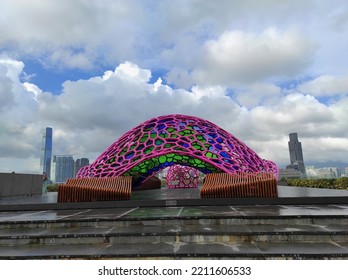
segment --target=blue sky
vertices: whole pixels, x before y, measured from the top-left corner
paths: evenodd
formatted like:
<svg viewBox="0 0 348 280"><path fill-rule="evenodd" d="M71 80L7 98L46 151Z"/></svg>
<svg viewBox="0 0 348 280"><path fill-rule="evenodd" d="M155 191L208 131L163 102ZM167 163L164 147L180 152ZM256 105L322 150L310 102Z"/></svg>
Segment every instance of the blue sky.
<svg viewBox="0 0 348 280"><path fill-rule="evenodd" d="M98 71L87 71L79 69L67 69L69 70L50 68L45 68L45 66L38 61L29 59L24 59L22 60L25 65L24 72L21 77L21 81L25 82L29 81L34 84L39 85L40 89L55 94L59 95L62 90L62 85L64 81L70 80L75 81L81 79L87 79L91 77L99 74Z"/></svg>
<svg viewBox="0 0 348 280"><path fill-rule="evenodd" d="M55 95L59 95L62 90L62 84L66 81L75 81L83 79L89 79L90 77L103 75L105 69L108 69L112 66L99 66L94 69L85 70L83 69L57 69L53 67L48 67L43 64L39 61L34 59L25 59L24 57L22 61L25 65L25 69L24 67L23 73L20 77L22 82L30 82L39 86L42 91L50 92ZM148 83L155 83L159 77L164 77L167 70L165 69L156 69L151 71L152 75Z"/></svg>
<svg viewBox="0 0 348 280"><path fill-rule="evenodd" d="M330 161L347 162L348 148L347 112L348 100L348 62L346 54L348 47L348 3L343 0L320 1L260 0L230 1L180 0L173 1L133 0L77 1L0 0L0 170L4 172L39 172L41 129L47 126L54 127L54 154L72 154L74 158L87 157L92 161L121 135L138 124L154 116L177 113L192 115L206 119L222 127L247 144L263 158L275 161L281 167L289 163L287 144L289 133L298 132L304 151L304 161L321 164Z"/></svg>

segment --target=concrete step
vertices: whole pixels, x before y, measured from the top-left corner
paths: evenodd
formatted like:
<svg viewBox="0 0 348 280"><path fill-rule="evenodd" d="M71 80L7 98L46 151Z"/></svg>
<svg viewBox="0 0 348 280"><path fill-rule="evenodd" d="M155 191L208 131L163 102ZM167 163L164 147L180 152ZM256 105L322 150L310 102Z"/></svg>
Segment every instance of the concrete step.
<svg viewBox="0 0 348 280"><path fill-rule="evenodd" d="M348 259L348 242L278 242L274 243L270 242L236 242L232 244L216 243L204 244L180 243L172 244L160 242L161 243L138 243L116 244L100 243L87 245L83 244L45 245L41 244L22 245L14 246L0 247L0 259L148 259L243 259L344 259Z"/></svg>
<svg viewBox="0 0 348 280"><path fill-rule="evenodd" d="M311 241L315 242L320 241L348 241L348 227L345 225L336 224L324 225L275 225L211 225L168 225L159 227L151 225L144 226L138 225L134 225L127 227L120 227L116 226L108 227L103 226L91 227L71 227L43 228L39 227L35 228L9 228L0 230L0 246L5 245L36 244L82 244L105 243L115 244L152 242L153 243L163 242L172 243L178 242L195 243L212 243L217 242L224 243L228 243L236 241L251 242L263 241L278 242Z"/></svg>
<svg viewBox="0 0 348 280"><path fill-rule="evenodd" d="M311 235L307 233L295 234L222 234L214 233L216 234L205 235L201 234L197 235L142 235L123 236L97 235L93 235L89 236L85 235L81 236L78 235L74 236L64 235L66 236L47 236L41 237L25 236L21 238L12 238L0 239L0 251L3 246L12 246L38 244L48 245L83 244L87 245L94 244L106 244L115 245L126 244L149 243L155 244L160 243L174 244L178 243L197 244L210 244L219 243L229 245L239 242L271 242L275 243L288 242L348 242L348 234L313 234Z"/></svg>
<svg viewBox="0 0 348 280"><path fill-rule="evenodd" d="M341 258L348 259L348 225L346 216L327 217L323 216L256 217L240 217L218 218L204 217L129 219L106 219L35 221L2 222L0 230L0 259L25 259L38 258L42 259L57 258L76 258L81 259L108 258L204 258L271 259L275 258L298 259L337 259Z"/></svg>
<svg viewBox="0 0 348 280"><path fill-rule="evenodd" d="M260 225L281 226L286 225L290 227L292 225L312 225L323 226L332 224L337 225L346 225L348 228L348 216L322 216L283 216L279 217L253 216L234 216L221 218L219 217L166 217L123 219L105 219L101 218L93 219L75 219L53 220L39 220L17 221L0 221L0 231L6 229L15 229L46 228L57 228L92 227L90 228L103 227L107 228L114 227L148 226L163 227L169 226L196 225L226 225L230 226L247 225Z"/></svg>

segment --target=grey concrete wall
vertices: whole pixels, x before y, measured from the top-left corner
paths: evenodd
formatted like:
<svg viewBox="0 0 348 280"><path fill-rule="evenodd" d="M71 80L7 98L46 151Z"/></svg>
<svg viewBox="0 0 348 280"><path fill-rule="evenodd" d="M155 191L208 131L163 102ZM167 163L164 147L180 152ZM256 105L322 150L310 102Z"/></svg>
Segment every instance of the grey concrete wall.
<svg viewBox="0 0 348 280"><path fill-rule="evenodd" d="M42 175L36 174L29 174L7 173L0 173L0 197L18 196L38 194L41 194L42 190Z"/></svg>

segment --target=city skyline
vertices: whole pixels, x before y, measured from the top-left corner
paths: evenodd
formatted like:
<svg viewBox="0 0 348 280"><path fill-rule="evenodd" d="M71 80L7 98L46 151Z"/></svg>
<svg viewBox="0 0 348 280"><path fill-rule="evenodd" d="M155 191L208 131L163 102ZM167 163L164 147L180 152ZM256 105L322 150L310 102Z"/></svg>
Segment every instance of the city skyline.
<svg viewBox="0 0 348 280"><path fill-rule="evenodd" d="M53 170L53 175L52 179L55 181L63 182L68 178L75 177L80 168L90 164L89 158L84 157L73 160L73 155L59 155L53 152L53 128L47 127L41 130L42 134L41 148L40 165L39 173L45 172L50 179L52 168ZM322 163L314 163L312 162L307 165L304 164L302 147L302 143L298 139L298 133L293 132L289 134L288 149L290 165L282 166L278 166L280 169L291 168L298 170L306 177L306 171L308 168L310 172L309 177L328 178L336 178L338 174L348 174L348 163L329 161ZM331 175L327 175L321 176L320 173L330 173ZM56 173L57 167L56 161L58 164L59 174ZM70 162L68 165L65 161L68 157ZM335 171L330 170L335 168ZM33 173L38 173L34 171Z"/></svg>
<svg viewBox="0 0 348 280"><path fill-rule="evenodd" d="M155 5L150 1L103 1L60 1L54 4L50 1L35 5L35 1L1 0L0 76L0 172L35 173L40 169L40 132L43 127L54 127L55 154L71 154L79 158L86 157L92 161L113 142L130 129L152 117L170 114L185 114L208 120L234 135L262 157L273 161L283 168L289 163L288 134L295 131L300 135L304 149L306 165L321 165L331 161L341 165L347 164L348 146L348 69L346 55L348 44L348 2L343 0L321 1L308 0L275 2L270 0L218 1L188 0L183 2L162 0Z"/></svg>
<svg viewBox="0 0 348 280"><path fill-rule="evenodd" d="M79 169L89 164L89 158L79 158L74 161L73 155L58 155L53 153L54 149L53 142L53 130L51 127L47 127L42 130L42 142L41 146L40 167L39 173L46 173L47 178L56 182L65 182L69 178L75 177Z"/></svg>

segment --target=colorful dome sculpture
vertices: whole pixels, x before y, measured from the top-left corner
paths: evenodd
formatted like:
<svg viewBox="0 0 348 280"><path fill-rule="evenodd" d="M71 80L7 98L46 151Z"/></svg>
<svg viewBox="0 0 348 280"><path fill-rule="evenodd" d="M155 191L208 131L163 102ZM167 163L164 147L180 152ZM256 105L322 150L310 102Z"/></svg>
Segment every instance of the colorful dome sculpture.
<svg viewBox="0 0 348 280"><path fill-rule="evenodd" d="M197 188L199 183L199 174L197 169L188 166L178 165L173 165L171 166L170 166L167 172L166 180L168 188Z"/></svg>
<svg viewBox="0 0 348 280"><path fill-rule="evenodd" d="M175 164L193 167L205 174L220 172L232 173L243 172L272 172L278 177L278 169L275 163L262 159L250 148L234 136L223 129L208 121L197 117L182 115L168 115L153 118L137 126L123 135L98 157L92 164L81 169L77 175L78 178L91 177L101 177L132 176L135 187L163 169Z"/></svg>

